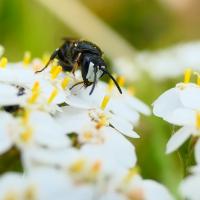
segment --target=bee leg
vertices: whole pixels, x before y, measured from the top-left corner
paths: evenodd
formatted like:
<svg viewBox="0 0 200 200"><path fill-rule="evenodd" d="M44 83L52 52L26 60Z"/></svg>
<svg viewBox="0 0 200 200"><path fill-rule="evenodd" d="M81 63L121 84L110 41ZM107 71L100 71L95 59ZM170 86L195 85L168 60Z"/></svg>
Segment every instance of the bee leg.
<svg viewBox="0 0 200 200"><path fill-rule="evenodd" d="M75 60L74 63L72 70L73 75L75 76L75 72L78 68L78 62L80 58L81 54L82 53L78 53L78 55Z"/></svg>
<svg viewBox="0 0 200 200"><path fill-rule="evenodd" d="M78 85L82 84L83 83L85 82L83 81L81 81L74 84L74 85L69 88L69 90L71 90Z"/></svg>
<svg viewBox="0 0 200 200"><path fill-rule="evenodd" d="M45 66L45 67L40 70L39 70L34 73L37 73L41 72L48 67L48 66L55 57L56 59L56 57L58 54L59 48L57 48L52 54L49 60Z"/></svg>

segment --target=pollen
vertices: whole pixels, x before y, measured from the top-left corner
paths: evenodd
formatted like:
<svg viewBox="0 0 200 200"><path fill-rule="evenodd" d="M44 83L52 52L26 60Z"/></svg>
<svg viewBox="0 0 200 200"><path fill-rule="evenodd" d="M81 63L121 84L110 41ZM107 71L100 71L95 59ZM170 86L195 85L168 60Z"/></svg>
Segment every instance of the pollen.
<svg viewBox="0 0 200 200"><path fill-rule="evenodd" d="M31 53L28 51L24 53L23 64L26 65L30 64L31 60Z"/></svg>
<svg viewBox="0 0 200 200"><path fill-rule="evenodd" d="M92 169L91 169L93 173L98 173L100 171L101 167L101 162L100 161L96 161L92 166Z"/></svg>
<svg viewBox="0 0 200 200"><path fill-rule="evenodd" d="M51 74L51 78L52 80L56 78L62 70L62 67L61 66L57 66L52 70Z"/></svg>
<svg viewBox="0 0 200 200"><path fill-rule="evenodd" d="M63 89L65 89L69 83L70 80L69 77L66 77L62 80L61 85Z"/></svg>
<svg viewBox="0 0 200 200"><path fill-rule="evenodd" d="M185 70L184 77L184 83L189 83L191 78L192 70L189 68Z"/></svg>
<svg viewBox="0 0 200 200"><path fill-rule="evenodd" d="M51 93L49 97L47 103L48 101L48 105L49 104L54 100L58 93L58 89L56 88L54 88L54 89Z"/></svg>
<svg viewBox="0 0 200 200"><path fill-rule="evenodd" d="M199 129L200 129L200 112L197 112L196 115L196 128Z"/></svg>
<svg viewBox="0 0 200 200"><path fill-rule="evenodd" d="M37 194L36 187L34 185L30 185L28 188L27 187L24 193L24 199L29 200L34 200L38 199Z"/></svg>
<svg viewBox="0 0 200 200"><path fill-rule="evenodd" d="M100 108L103 110L105 110L106 107L109 102L110 98L110 96L109 95L105 95L102 101Z"/></svg>
<svg viewBox="0 0 200 200"><path fill-rule="evenodd" d="M6 57L2 57L0 60L0 68L5 68L8 62L8 59Z"/></svg>
<svg viewBox="0 0 200 200"><path fill-rule="evenodd" d="M88 131L83 134L84 139L88 141L92 139L93 135L92 136L92 132Z"/></svg>
<svg viewBox="0 0 200 200"><path fill-rule="evenodd" d="M125 83L125 78L122 76L118 76L117 81L119 85L119 86L123 87Z"/></svg>
<svg viewBox="0 0 200 200"><path fill-rule="evenodd" d="M100 117L99 115L99 120L96 125L96 129L99 129L104 126L107 125L107 117L105 115L101 115Z"/></svg>
<svg viewBox="0 0 200 200"><path fill-rule="evenodd" d="M71 172L76 173L81 172L83 169L85 165L85 160L84 159L80 159L78 160L71 165L69 169Z"/></svg>

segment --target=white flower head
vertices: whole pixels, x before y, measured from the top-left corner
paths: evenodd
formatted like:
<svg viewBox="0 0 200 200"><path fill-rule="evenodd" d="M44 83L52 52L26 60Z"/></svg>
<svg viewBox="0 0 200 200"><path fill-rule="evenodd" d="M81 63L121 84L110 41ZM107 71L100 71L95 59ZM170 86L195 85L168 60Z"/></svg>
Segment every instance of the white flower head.
<svg viewBox="0 0 200 200"><path fill-rule="evenodd" d="M200 107L200 102L199 104L200 97L199 76L197 73L197 84L190 83L191 72L192 73L190 69L187 69L185 74L184 83L177 84L175 88L170 89L163 94L154 102L153 106L153 110L154 114L175 125L182 126L178 131L173 134L169 141L167 145L167 153L170 153L174 151L179 147L191 136L195 136L199 137L200 119L200 115L199 111Z"/></svg>

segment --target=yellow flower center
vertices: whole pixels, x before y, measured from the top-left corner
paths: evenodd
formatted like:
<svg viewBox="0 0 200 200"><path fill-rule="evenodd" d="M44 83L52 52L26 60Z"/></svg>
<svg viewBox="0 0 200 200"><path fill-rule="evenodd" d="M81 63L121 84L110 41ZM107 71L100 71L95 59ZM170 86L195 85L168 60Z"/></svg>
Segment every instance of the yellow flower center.
<svg viewBox="0 0 200 200"><path fill-rule="evenodd" d="M189 68L185 70L184 77L184 83L189 83L191 78L192 70Z"/></svg>
<svg viewBox="0 0 200 200"><path fill-rule="evenodd" d="M3 200L19 200L19 196L16 192L12 191L8 191L10 192L6 193L5 198L4 196Z"/></svg>
<svg viewBox="0 0 200 200"><path fill-rule="evenodd" d="M95 172L95 174L99 172L101 168L101 162L100 161L96 161L92 166L92 169L91 169L94 174Z"/></svg>
<svg viewBox="0 0 200 200"><path fill-rule="evenodd" d="M34 185L32 185L27 188L26 189L24 193L24 199L27 200L37 200L38 198L36 188Z"/></svg>
<svg viewBox="0 0 200 200"><path fill-rule="evenodd" d="M0 68L5 68L8 62L8 59L6 57L2 57L0 60Z"/></svg>
<svg viewBox="0 0 200 200"><path fill-rule="evenodd" d="M25 131L20 134L20 137L22 141L26 143L29 142L32 137L33 133L31 128L27 125L26 124Z"/></svg>
<svg viewBox="0 0 200 200"><path fill-rule="evenodd" d="M83 133L83 137L86 141L90 141L93 137L93 136L92 132L88 131L87 131Z"/></svg>
<svg viewBox="0 0 200 200"><path fill-rule="evenodd" d="M99 129L104 126L106 126L108 122L107 123L107 119L106 115L102 114L99 116L99 119L96 125L96 128Z"/></svg>
<svg viewBox="0 0 200 200"><path fill-rule="evenodd" d="M69 169L71 172L76 173L81 172L84 168L85 164L85 160L84 159L80 159L78 160L71 165Z"/></svg>

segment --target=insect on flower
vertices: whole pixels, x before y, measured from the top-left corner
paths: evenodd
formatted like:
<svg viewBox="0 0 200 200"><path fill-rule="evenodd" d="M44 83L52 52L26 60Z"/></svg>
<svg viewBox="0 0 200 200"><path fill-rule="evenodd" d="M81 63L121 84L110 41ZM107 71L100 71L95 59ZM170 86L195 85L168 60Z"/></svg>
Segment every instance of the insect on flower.
<svg viewBox="0 0 200 200"><path fill-rule="evenodd" d="M65 38L63 44L53 52L49 60L43 69L40 70L35 73L37 73L42 71L47 68L50 63L57 57L59 65L61 65L63 70L65 71L69 71L73 73L80 67L81 72L83 80L83 81L77 83L70 88L72 88L75 86L83 83L85 87L92 85L92 86L90 93L89 92L90 96L93 92L95 88L96 83L99 78L106 74L112 79L121 94L123 92L122 91L119 85L115 79L110 73L107 69L106 64L102 57L102 52L100 48L96 45L89 41L72 39Z"/></svg>

